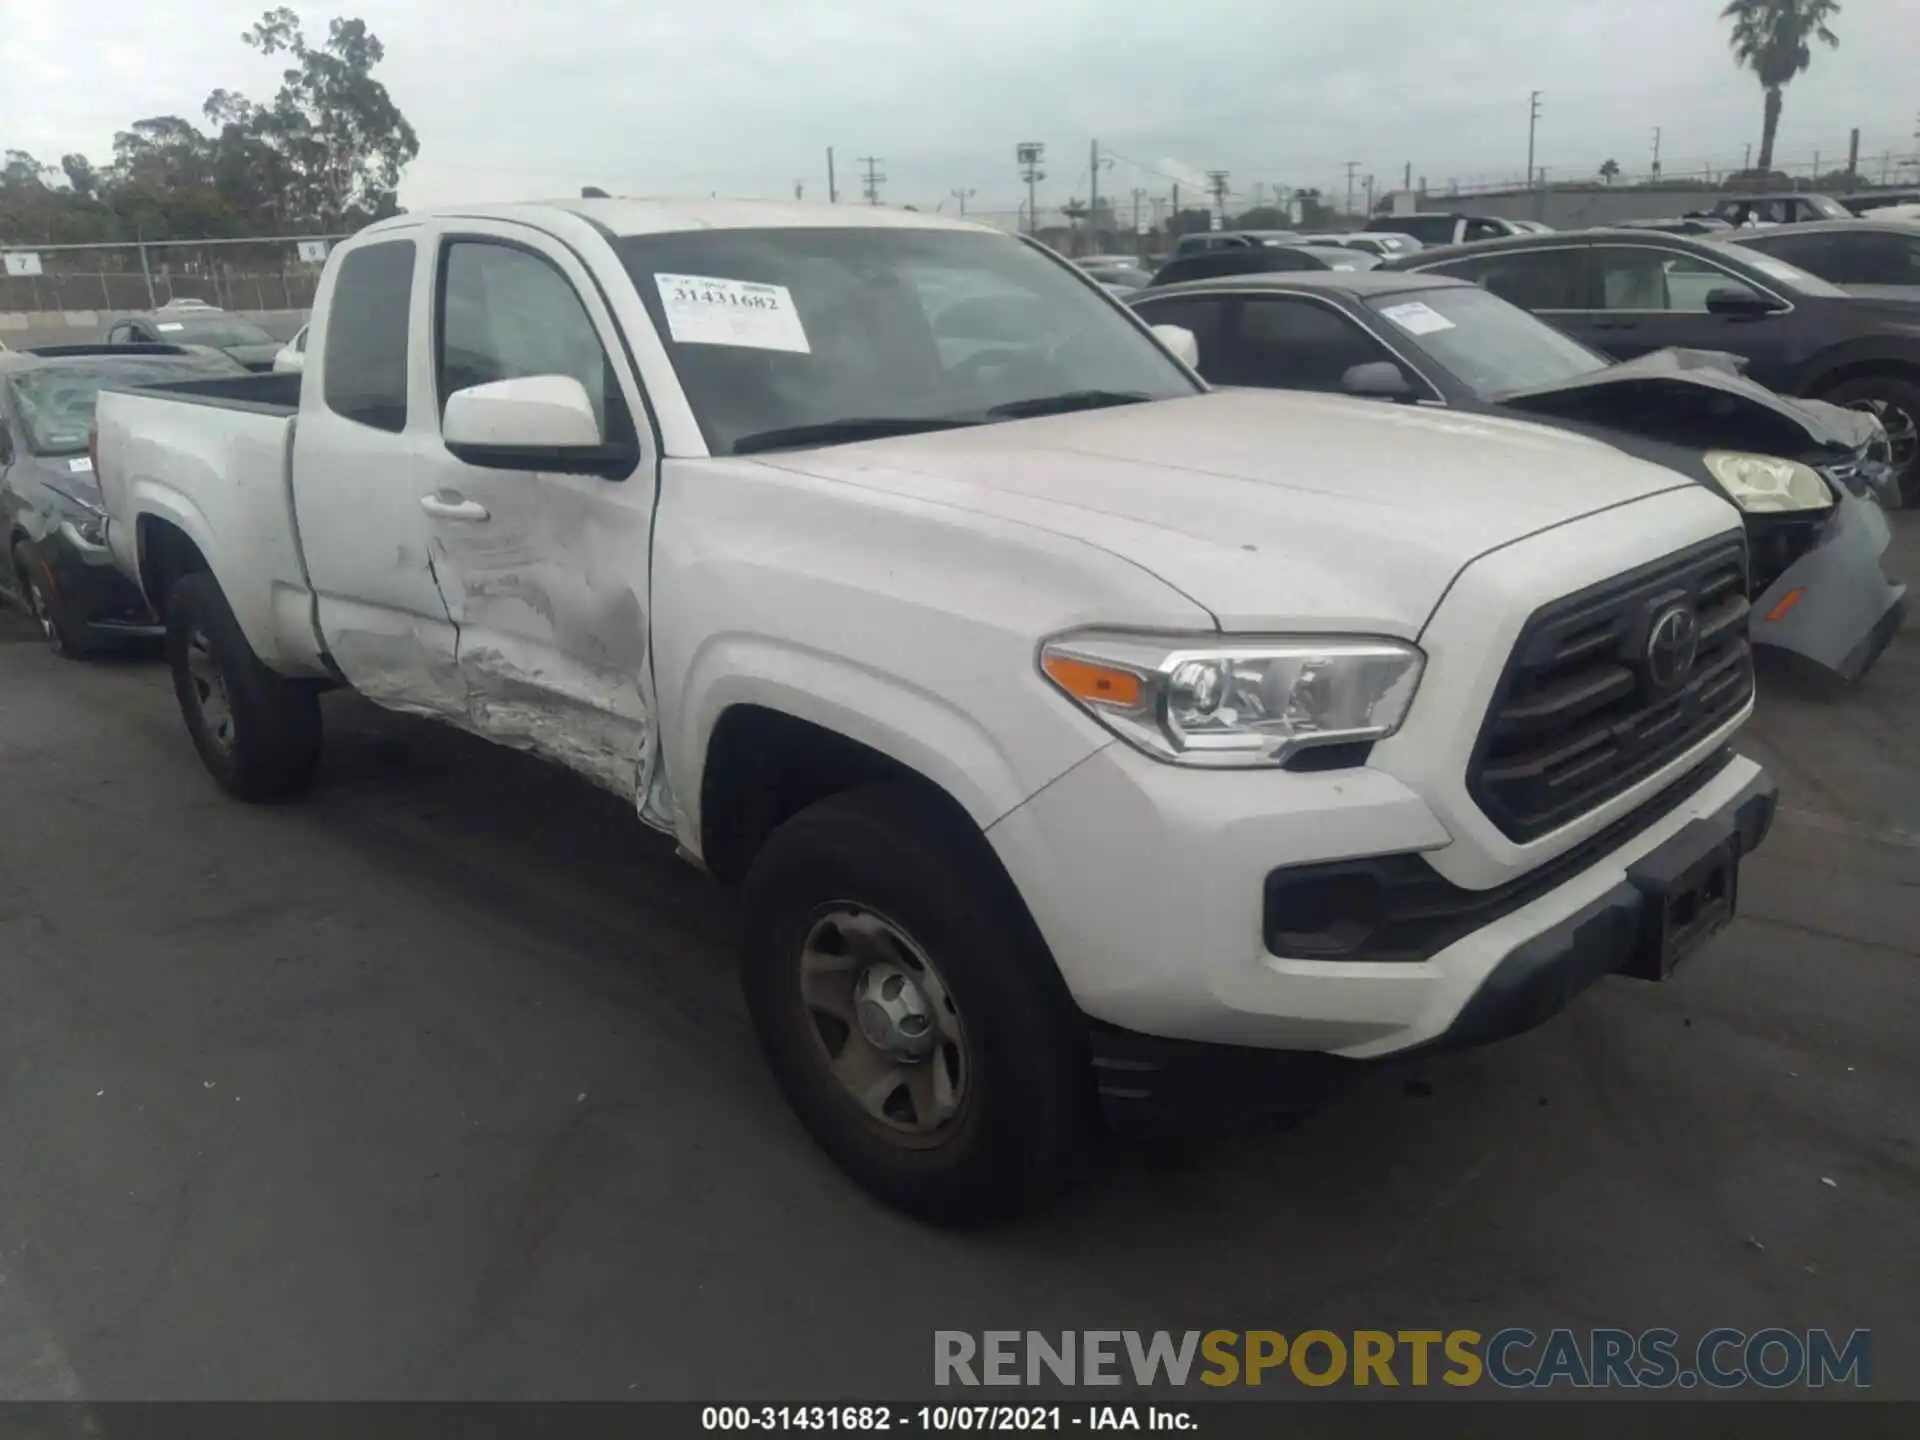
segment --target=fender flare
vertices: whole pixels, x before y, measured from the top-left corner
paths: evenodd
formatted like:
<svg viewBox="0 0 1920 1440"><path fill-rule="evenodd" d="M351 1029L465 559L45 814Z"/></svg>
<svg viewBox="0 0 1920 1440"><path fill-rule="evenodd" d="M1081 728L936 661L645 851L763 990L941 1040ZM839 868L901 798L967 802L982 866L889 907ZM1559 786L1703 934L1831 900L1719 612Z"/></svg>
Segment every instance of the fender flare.
<svg viewBox="0 0 1920 1440"><path fill-rule="evenodd" d="M737 632L708 638L689 664L671 732L683 738L669 747L669 773L683 843L701 834L699 807L702 777L714 729L729 708L748 704L778 711L854 740L908 768L948 794L982 830L1027 799L1030 790L986 727L947 698L836 654ZM1089 737L1088 754L1103 742Z"/></svg>

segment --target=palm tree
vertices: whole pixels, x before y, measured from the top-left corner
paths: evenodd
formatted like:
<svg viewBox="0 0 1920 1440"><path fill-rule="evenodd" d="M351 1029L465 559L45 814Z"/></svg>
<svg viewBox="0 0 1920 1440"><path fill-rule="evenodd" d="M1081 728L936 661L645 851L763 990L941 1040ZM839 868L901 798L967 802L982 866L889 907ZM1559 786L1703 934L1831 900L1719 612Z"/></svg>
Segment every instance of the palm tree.
<svg viewBox="0 0 1920 1440"><path fill-rule="evenodd" d="M1599 173L1608 185L1612 184L1614 179L1620 174L1620 167L1616 160L1608 158L1599 169Z"/></svg>
<svg viewBox="0 0 1920 1440"><path fill-rule="evenodd" d="M1786 84L1809 67L1812 57L1811 44L1815 37L1830 47L1837 47L1838 38L1827 23L1842 10L1838 0L1729 0L1720 14L1733 22L1730 42L1737 64L1752 70L1765 92L1763 134L1758 166L1762 172L1770 170Z"/></svg>

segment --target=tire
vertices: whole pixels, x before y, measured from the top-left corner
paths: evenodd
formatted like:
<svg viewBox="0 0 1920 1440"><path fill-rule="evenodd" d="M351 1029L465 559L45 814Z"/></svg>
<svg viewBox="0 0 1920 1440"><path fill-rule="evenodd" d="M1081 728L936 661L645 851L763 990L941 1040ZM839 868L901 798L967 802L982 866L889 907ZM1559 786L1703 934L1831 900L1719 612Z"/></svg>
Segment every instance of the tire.
<svg viewBox="0 0 1920 1440"><path fill-rule="evenodd" d="M1882 373L1851 379L1823 393L1819 398L1829 402L1878 414L1885 426L1895 449L1895 462L1898 469L1898 495L1901 508L1920 508L1920 383L1899 374Z"/></svg>
<svg viewBox="0 0 1920 1440"><path fill-rule="evenodd" d="M166 651L183 717L204 764L222 788L243 801L266 801L291 795L309 786L319 763L322 730L315 688L275 675L257 659L212 574L201 572L180 577L169 590L166 608Z"/></svg>
<svg viewBox="0 0 1920 1440"><path fill-rule="evenodd" d="M967 1228L1009 1218L1054 1198L1077 1172L1091 1124L1092 1084L1081 1021L1008 882L944 806L908 784L883 784L834 795L790 818L767 839L745 883L742 975L747 1005L778 1085L817 1143L863 1187L900 1210L939 1225ZM868 1003L905 1005L897 1027L881 1016L880 1033L913 1044L914 1003L934 1019L928 1058L893 1068L904 1080L880 1104L859 1102L833 1069L864 1078L894 1063L859 1020ZM911 989L887 1000L895 975L917 977ZM890 1083L884 1076L865 1090L876 1098ZM861 1044L878 1062L854 1065ZM848 993L817 1000L843 983Z"/></svg>
<svg viewBox="0 0 1920 1440"><path fill-rule="evenodd" d="M66 611L65 605L37 549L30 541L23 539L16 542L12 550L17 592L23 608L39 627L49 650L64 658L77 660L87 658L92 649Z"/></svg>

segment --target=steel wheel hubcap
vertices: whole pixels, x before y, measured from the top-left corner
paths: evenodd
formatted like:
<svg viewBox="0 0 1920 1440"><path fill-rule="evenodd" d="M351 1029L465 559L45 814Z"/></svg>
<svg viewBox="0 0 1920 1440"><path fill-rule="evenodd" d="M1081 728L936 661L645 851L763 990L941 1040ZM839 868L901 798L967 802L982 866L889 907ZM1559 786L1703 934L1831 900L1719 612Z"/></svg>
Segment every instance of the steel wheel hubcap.
<svg viewBox="0 0 1920 1440"><path fill-rule="evenodd" d="M900 927L876 913L847 904L832 904L816 914L799 956L801 1000L813 1035L834 1081L870 1118L893 1131L919 1139L937 1134L959 1114L969 1091L971 1058L960 1014L940 974L923 951Z"/></svg>
<svg viewBox="0 0 1920 1440"><path fill-rule="evenodd" d="M196 629L188 637L187 666L190 683L203 730L223 752L231 752L234 744L233 713L224 678L214 660L211 644L204 631Z"/></svg>

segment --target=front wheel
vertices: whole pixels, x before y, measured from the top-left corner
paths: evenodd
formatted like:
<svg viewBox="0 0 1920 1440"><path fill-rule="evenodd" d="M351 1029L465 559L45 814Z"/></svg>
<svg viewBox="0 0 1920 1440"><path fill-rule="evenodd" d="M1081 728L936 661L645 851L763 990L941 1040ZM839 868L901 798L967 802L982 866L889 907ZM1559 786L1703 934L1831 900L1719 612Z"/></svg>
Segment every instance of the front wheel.
<svg viewBox="0 0 1920 1440"><path fill-rule="evenodd" d="M743 980L748 1006L777 1082L814 1138L854 1179L888 1203L934 1223L963 1227L999 1220L1044 1202L1071 1180L1088 1129L1090 1074L1078 1020L1007 883L945 809L907 785L877 785L827 798L787 821L766 841L746 884Z"/></svg>
<svg viewBox="0 0 1920 1440"><path fill-rule="evenodd" d="M317 768L322 740L317 692L310 686L278 676L258 661L212 574L201 572L183 576L171 587L166 604L166 647L176 693L187 727L204 764L220 785L236 797L252 801L280 798L307 787Z"/></svg>
<svg viewBox="0 0 1920 1440"><path fill-rule="evenodd" d="M1920 507L1920 384L1899 375L1877 374L1849 380L1825 393L1821 399L1875 415L1885 428L1892 453L1896 497L1901 508Z"/></svg>

